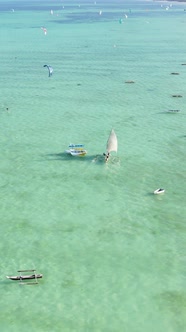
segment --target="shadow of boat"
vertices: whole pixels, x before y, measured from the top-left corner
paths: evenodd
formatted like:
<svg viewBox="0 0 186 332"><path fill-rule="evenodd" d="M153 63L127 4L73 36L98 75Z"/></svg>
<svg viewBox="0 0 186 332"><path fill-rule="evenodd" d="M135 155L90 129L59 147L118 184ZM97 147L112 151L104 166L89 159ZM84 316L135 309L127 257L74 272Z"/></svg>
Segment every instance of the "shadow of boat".
<svg viewBox="0 0 186 332"><path fill-rule="evenodd" d="M95 157L95 155L87 155L87 154L83 156L73 156L64 152L60 152L62 153L53 153L47 154L46 153L45 158L47 158L47 161L60 161L58 160L65 162L91 162Z"/></svg>
<svg viewBox="0 0 186 332"><path fill-rule="evenodd" d="M72 162L84 162L88 163L105 164L105 159L104 155L102 154L93 155L77 156L71 156L71 155L64 152L60 152L62 153L50 153L42 156L44 157L46 161L53 161ZM115 156L110 156L109 160L106 164L118 164L119 160L119 157Z"/></svg>

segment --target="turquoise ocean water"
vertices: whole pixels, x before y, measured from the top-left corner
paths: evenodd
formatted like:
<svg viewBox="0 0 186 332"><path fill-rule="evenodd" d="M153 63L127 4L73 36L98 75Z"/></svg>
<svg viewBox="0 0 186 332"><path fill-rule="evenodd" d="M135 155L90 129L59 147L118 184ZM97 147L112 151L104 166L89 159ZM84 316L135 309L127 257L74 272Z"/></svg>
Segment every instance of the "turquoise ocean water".
<svg viewBox="0 0 186 332"><path fill-rule="evenodd" d="M64 1L1 1L0 6L0 172L0 199L1 205L0 230L0 294L0 331L5 332L29 331L76 332L181 332L186 330L185 253L186 230L185 223L186 212L185 208L186 72L186 41L186 3L139 1ZM16 275L18 269L35 269L44 276L36 286L22 286L16 282L6 279L6 275ZM105 150L109 132L113 127L118 138L118 156L113 155L107 164L103 163L100 156ZM64 152L70 143L84 143L88 153L84 158L69 157ZM165 195L152 195L153 191L161 186L166 189ZM49 77L44 64L52 65L54 71L53 76ZM134 84L126 84L127 80L134 80ZM46 36L41 27L48 29ZM169 114L167 110L180 110ZM171 97L179 94L183 97Z"/></svg>

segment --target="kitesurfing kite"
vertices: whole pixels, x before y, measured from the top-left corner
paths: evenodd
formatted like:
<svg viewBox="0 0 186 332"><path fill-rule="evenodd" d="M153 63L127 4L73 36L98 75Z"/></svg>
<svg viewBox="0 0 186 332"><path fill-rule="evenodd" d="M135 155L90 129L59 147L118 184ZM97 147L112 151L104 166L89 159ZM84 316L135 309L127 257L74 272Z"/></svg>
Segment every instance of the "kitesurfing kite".
<svg viewBox="0 0 186 332"><path fill-rule="evenodd" d="M42 67L47 67L48 68L49 76L50 77L51 77L53 72L53 68L49 65L45 65Z"/></svg>

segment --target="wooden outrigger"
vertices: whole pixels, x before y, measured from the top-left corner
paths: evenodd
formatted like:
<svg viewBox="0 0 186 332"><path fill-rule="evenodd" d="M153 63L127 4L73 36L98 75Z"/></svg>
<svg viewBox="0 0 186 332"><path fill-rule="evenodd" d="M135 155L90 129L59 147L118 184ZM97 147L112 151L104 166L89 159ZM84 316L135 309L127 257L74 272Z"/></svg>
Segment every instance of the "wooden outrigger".
<svg viewBox="0 0 186 332"><path fill-rule="evenodd" d="M34 269L31 269L27 270L20 270L16 271L20 273L20 275L16 276L7 276L7 278L12 280L16 280L18 281L19 279L19 283L23 285L31 285L38 284L38 279L43 277L43 275L41 274L36 274L36 270ZM28 275L22 274L24 272L32 272L32 274ZM32 282L26 281L24 280L31 280L29 279L33 280Z"/></svg>

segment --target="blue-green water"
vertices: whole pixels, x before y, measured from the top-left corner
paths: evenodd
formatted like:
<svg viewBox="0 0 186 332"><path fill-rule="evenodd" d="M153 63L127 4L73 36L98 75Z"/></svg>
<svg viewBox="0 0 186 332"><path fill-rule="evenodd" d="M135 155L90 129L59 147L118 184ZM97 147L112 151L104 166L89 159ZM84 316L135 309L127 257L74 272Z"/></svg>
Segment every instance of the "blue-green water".
<svg viewBox="0 0 186 332"><path fill-rule="evenodd" d="M0 273L1 298L0 303L0 326L2 332L23 331L110 332L181 332L186 329L185 254L186 229L185 224L185 173L186 65L186 29L186 4L165 2L138 1L22 1L0 1L0 42L1 46L0 69L0 145L1 149L0 176L1 219L0 250L1 254ZM44 275L37 286L23 286L7 279L5 275L16 275L18 269L34 269ZM118 136L118 156L113 155L106 165L95 157L105 152L107 138L112 127ZM70 143L84 143L88 153L84 158L68 157L64 152ZM44 64L50 64L54 69L53 76L49 78ZM166 188L165 195L152 195L153 191L160 187ZM46 36L40 27L44 27L48 30ZM180 110L174 114L167 112L168 110ZM132 79L134 84L124 83ZM180 75L170 75L175 71ZM180 99L171 95L181 95Z"/></svg>

